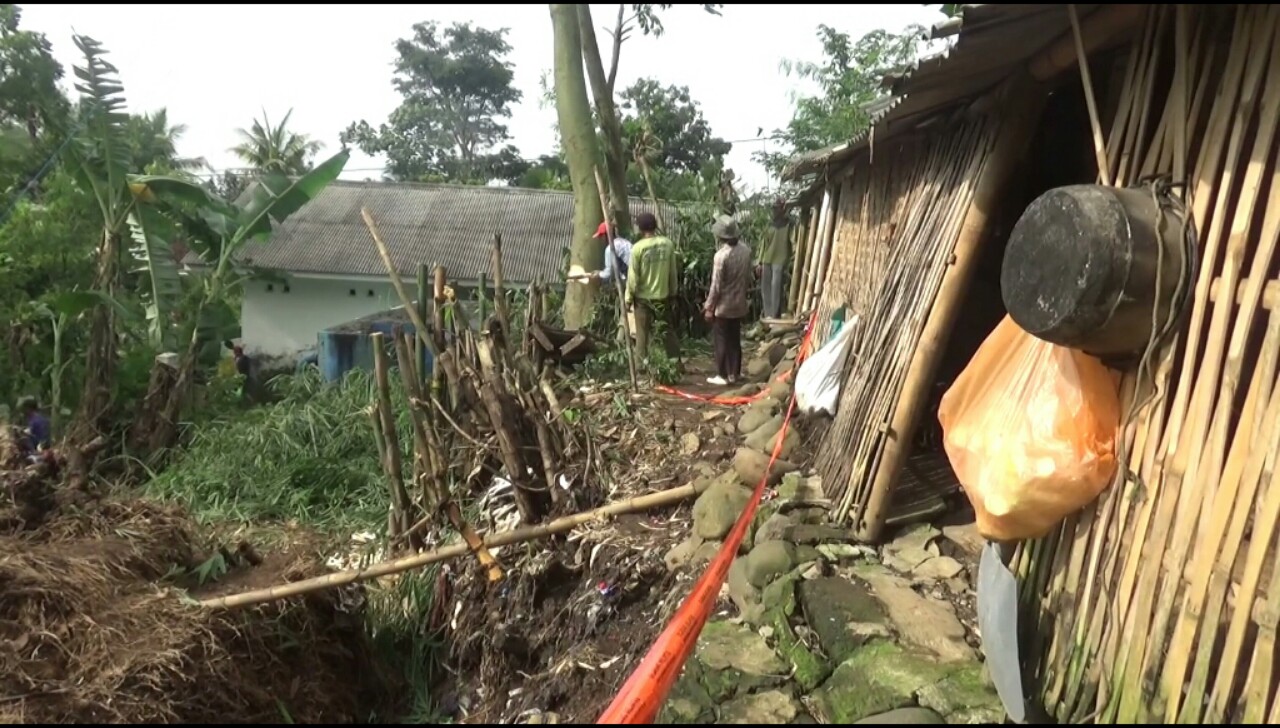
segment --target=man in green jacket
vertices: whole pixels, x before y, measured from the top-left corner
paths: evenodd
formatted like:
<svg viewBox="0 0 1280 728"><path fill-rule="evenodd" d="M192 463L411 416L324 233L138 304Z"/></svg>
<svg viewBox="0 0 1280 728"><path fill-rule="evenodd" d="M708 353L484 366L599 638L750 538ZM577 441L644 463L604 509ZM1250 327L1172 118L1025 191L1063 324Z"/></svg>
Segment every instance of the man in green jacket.
<svg viewBox="0 0 1280 728"><path fill-rule="evenodd" d="M647 357L649 343L656 321L665 323L664 346L668 357L679 358L679 342L673 318L675 307L675 297L678 291L678 256L673 242L665 236L658 234L656 217L650 213L642 213L636 216L636 226L641 240L631 250L631 261L626 280L625 300L628 307L634 309L636 329L636 348L642 358Z"/></svg>
<svg viewBox="0 0 1280 728"><path fill-rule="evenodd" d="M756 270L761 282L762 314L763 318L776 318L781 315L783 298L783 285L790 253L790 238L791 230L790 221L787 215L785 198L780 197L775 200L773 208L773 221L770 229L757 249L756 261Z"/></svg>

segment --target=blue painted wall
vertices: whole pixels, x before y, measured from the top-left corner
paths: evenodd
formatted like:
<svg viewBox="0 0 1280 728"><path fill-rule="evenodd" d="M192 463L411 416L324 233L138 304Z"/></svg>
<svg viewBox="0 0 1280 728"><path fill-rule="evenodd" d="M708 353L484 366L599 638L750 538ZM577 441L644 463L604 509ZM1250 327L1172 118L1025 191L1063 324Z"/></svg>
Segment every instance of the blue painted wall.
<svg viewBox="0 0 1280 728"><path fill-rule="evenodd" d="M374 365L374 355L371 333L383 333L390 344L394 328L398 326L406 333L413 334L415 330L414 325L389 321L372 321L364 324L359 331L344 330L340 327L319 332L317 336L318 341L317 364L326 381L336 381L349 371L357 368L372 372ZM424 347L421 365L422 371L429 374L432 369L431 353ZM390 360L395 361L394 353Z"/></svg>

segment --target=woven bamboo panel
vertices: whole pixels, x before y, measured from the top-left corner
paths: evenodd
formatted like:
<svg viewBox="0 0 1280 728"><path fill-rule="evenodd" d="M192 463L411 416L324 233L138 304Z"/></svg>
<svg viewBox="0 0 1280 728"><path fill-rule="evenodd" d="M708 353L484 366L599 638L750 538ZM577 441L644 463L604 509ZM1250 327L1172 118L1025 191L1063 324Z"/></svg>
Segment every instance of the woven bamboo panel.
<svg viewBox="0 0 1280 728"><path fill-rule="evenodd" d="M858 317L839 408L819 451L817 467L837 508L837 518L860 520L884 441L884 428L892 417L908 367L959 234L960 225L1000 122L996 118L965 118L944 127L949 130L929 137L878 145L871 156L856 164L842 184L829 269L818 308L816 341L824 341L830 332L832 314L843 305L847 309L846 322Z"/></svg>
<svg viewBox="0 0 1280 728"><path fill-rule="evenodd" d="M1277 624L1280 620L1280 569L1275 556L1280 507L1280 379L1280 294L1280 165L1277 128L1280 115L1280 10L1273 6L1153 6L1130 56L1119 107L1107 136L1107 157L1116 185L1128 185L1156 173L1187 180L1186 202L1198 240L1199 264L1189 316L1169 343L1150 358L1149 371L1128 374L1124 392L1126 415L1119 454L1133 476L1121 474L1101 498L1049 537L1023 546L1016 561L1026 610L1024 645L1047 709L1060 722L1145 723L1280 723L1276 665Z"/></svg>

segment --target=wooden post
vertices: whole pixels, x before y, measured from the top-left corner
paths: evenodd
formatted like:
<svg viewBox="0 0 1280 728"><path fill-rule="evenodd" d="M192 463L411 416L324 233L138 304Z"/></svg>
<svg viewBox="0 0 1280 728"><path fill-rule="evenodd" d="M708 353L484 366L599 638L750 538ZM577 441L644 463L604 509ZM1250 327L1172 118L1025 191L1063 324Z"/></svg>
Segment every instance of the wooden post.
<svg viewBox="0 0 1280 728"><path fill-rule="evenodd" d="M616 233L612 222L606 217L607 233L607 251L612 267L612 277L617 295L620 323L627 355L631 388L633 392L638 391L638 381L634 350L625 304L625 294L620 274L619 261L613 246ZM603 206L604 200L601 175L598 166L595 171L598 188L602 190L600 195Z"/></svg>
<svg viewBox="0 0 1280 728"><path fill-rule="evenodd" d="M945 351L964 296L968 289L989 230L989 222L1000 205L1018 163L1032 140L1046 96L1042 89L1034 85L1025 73L1019 73L1004 83L997 92L1002 99L996 106L1005 119L983 166L956 241L950 266L945 272L904 379L897 406L894 410L879 467L873 480L866 508L859 516L856 532L860 540L873 541L880 536L893 485L910 451L910 446L929 396L938 365Z"/></svg>

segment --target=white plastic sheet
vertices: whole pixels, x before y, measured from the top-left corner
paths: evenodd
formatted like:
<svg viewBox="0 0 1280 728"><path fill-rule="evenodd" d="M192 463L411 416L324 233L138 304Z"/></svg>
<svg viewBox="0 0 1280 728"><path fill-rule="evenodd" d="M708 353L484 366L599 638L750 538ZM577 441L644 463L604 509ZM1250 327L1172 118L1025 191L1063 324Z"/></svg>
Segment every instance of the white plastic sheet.
<svg viewBox="0 0 1280 728"><path fill-rule="evenodd" d="M859 321L856 316L844 323L836 335L802 363L796 376L795 385L796 404L802 412L810 413L822 411L835 414L837 408L845 363L849 353L853 330Z"/></svg>

